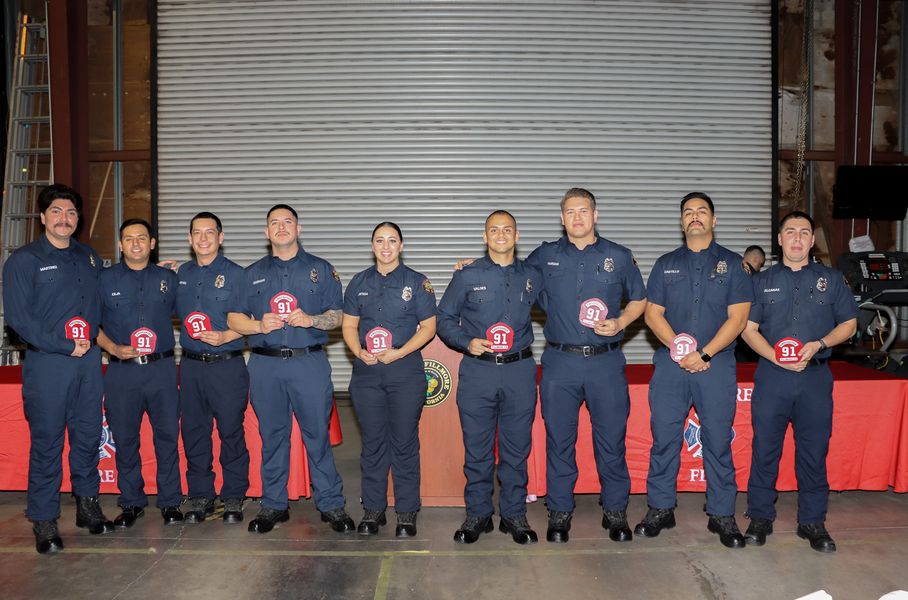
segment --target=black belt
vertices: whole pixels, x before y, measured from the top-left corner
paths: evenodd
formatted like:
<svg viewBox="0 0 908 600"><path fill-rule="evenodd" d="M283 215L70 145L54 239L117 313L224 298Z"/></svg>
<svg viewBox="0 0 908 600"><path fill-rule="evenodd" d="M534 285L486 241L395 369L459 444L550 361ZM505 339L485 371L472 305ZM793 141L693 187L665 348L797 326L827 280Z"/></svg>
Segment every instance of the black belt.
<svg viewBox="0 0 908 600"><path fill-rule="evenodd" d="M174 350L169 350L164 352L141 355L137 357L128 359L121 359L113 355L109 355L109 361L113 363L129 363L141 365L145 365L160 360L174 356Z"/></svg>
<svg viewBox="0 0 908 600"><path fill-rule="evenodd" d="M283 347L279 348L259 347L252 348L252 353L266 356L279 357L285 360L295 356L300 356L316 352L322 351L324 347L320 344L315 345L303 348L289 348Z"/></svg>
<svg viewBox="0 0 908 600"><path fill-rule="evenodd" d="M484 353L477 356L475 355L465 355L480 360L490 362L500 365L518 361L521 360L532 357L532 349L528 347L520 351L509 354L505 354L499 353L495 354L489 353Z"/></svg>
<svg viewBox="0 0 908 600"><path fill-rule="evenodd" d="M829 358L813 358L807 363L811 366L821 366L825 364L829 361Z"/></svg>
<svg viewBox="0 0 908 600"><path fill-rule="evenodd" d="M185 350L183 350L182 357L206 363L212 363L230 360L236 357L242 356L243 352L242 350L237 350L218 353L196 353Z"/></svg>
<svg viewBox="0 0 908 600"><path fill-rule="evenodd" d="M586 346L580 345L573 345L552 343L548 343L548 346L557 350L578 354L585 356L592 356L616 350L620 348L620 342L613 342L605 345L590 345Z"/></svg>
<svg viewBox="0 0 908 600"><path fill-rule="evenodd" d="M30 343L26 343L26 350L34 352L44 352L38 348ZM90 341L91 346L96 346L97 344L97 338L95 337L96 338L91 338Z"/></svg>

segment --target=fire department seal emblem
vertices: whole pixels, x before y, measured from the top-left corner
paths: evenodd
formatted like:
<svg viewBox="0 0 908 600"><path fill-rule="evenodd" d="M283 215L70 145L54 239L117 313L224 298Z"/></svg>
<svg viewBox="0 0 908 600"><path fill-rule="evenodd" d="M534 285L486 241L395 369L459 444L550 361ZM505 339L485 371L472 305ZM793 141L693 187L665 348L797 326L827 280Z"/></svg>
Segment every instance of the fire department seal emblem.
<svg viewBox="0 0 908 600"><path fill-rule="evenodd" d="M161 280L160 285L160 292L163 293L167 293L168 289L168 286L166 282L167 281Z"/></svg>
<svg viewBox="0 0 908 600"><path fill-rule="evenodd" d="M525 291L528 293L532 293L533 289L533 286L532 281L529 277L526 281Z"/></svg>
<svg viewBox="0 0 908 600"><path fill-rule="evenodd" d="M827 279L824 277L819 277L816 284L816 287L819 292L826 292L828 285Z"/></svg>
<svg viewBox="0 0 908 600"><path fill-rule="evenodd" d="M310 272L310 280L314 283L318 283L319 279L318 273L316 269L314 267Z"/></svg>
<svg viewBox="0 0 908 600"><path fill-rule="evenodd" d="M111 432L107 423L106 418L102 417L102 428L99 446L99 459L111 458L116 453L116 447L112 432Z"/></svg>
<svg viewBox="0 0 908 600"><path fill-rule="evenodd" d="M412 298L412 288L409 286L405 286L402 291L401 297L405 302L409 302Z"/></svg>
<svg viewBox="0 0 908 600"><path fill-rule="evenodd" d="M716 268L716 273L719 274L726 274L728 271L727 261L721 260L717 263Z"/></svg>
<svg viewBox="0 0 908 600"><path fill-rule="evenodd" d="M89 255L89 260L90 264L92 267L96 267L96 263L95 259L93 255Z"/></svg>
<svg viewBox="0 0 908 600"><path fill-rule="evenodd" d="M605 258L603 262L603 269L607 272L613 272L614 270L614 261L610 256L609 258Z"/></svg>
<svg viewBox="0 0 908 600"><path fill-rule="evenodd" d="M425 407L431 407L438 406L446 400L451 393L452 385L452 377L450 372L446 366L439 361L432 359L424 359L424 370L427 383L426 400Z"/></svg>
<svg viewBox="0 0 908 600"><path fill-rule="evenodd" d="M424 279L422 283L422 287L427 293L434 294L434 289L432 285L428 279Z"/></svg>
<svg viewBox="0 0 908 600"><path fill-rule="evenodd" d="M219 289L224 287L225 283L225 279L224 275L220 274L216 277L214 284L215 287Z"/></svg>

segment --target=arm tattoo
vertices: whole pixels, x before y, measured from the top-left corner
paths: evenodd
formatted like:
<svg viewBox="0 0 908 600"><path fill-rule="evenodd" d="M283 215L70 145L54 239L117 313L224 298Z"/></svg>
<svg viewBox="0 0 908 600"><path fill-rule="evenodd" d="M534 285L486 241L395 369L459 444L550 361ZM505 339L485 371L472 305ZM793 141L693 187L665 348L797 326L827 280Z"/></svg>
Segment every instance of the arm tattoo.
<svg viewBox="0 0 908 600"><path fill-rule="evenodd" d="M340 309L326 311L326 312L319 315L313 315L310 317L312 320L312 327L325 331L337 328L340 323L342 312Z"/></svg>

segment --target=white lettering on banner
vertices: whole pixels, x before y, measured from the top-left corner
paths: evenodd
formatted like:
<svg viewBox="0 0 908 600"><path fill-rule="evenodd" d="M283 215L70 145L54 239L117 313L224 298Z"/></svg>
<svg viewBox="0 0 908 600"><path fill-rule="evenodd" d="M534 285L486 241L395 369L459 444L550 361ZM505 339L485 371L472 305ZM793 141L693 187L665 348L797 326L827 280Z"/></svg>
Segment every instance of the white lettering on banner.
<svg viewBox="0 0 908 600"><path fill-rule="evenodd" d="M753 388L745 388L737 387L737 394L736 398L737 402L751 402Z"/></svg>
<svg viewBox="0 0 908 600"><path fill-rule="evenodd" d="M762 291L765 293L779 292L781 291L780 288L767 288Z"/></svg>
<svg viewBox="0 0 908 600"><path fill-rule="evenodd" d="M116 471L112 469L98 469L99 474L101 483L116 483Z"/></svg>
<svg viewBox="0 0 908 600"><path fill-rule="evenodd" d="M48 266L40 267L38 271L43 272L50 270L54 270L58 269L58 265L50 265Z"/></svg>
<svg viewBox="0 0 908 600"><path fill-rule="evenodd" d="M689 482L704 482L706 481L705 477L705 473L704 469L690 469L690 477Z"/></svg>
<svg viewBox="0 0 908 600"><path fill-rule="evenodd" d="M265 277L261 279L253 280L252 285L257 285L262 283L266 281Z"/></svg>

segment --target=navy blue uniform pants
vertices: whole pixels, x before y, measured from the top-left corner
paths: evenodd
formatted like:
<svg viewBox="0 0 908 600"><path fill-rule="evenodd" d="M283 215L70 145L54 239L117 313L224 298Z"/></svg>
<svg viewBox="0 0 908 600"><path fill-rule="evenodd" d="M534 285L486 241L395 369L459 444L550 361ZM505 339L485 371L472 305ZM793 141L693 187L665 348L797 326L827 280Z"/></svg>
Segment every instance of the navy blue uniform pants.
<svg viewBox="0 0 908 600"><path fill-rule="evenodd" d="M465 454L464 472L467 480L464 495L467 516L483 517L494 513L493 498L495 461L494 450L497 427L498 453L498 477L500 482L499 515L509 518L525 515L528 477L527 463L532 441L531 436L536 404L536 364L531 358L501 365L476 359L465 355L459 367L457 402L463 435Z"/></svg>
<svg viewBox="0 0 908 600"><path fill-rule="evenodd" d="M722 352L713 357L708 370L698 373L688 373L671 359L667 351L659 350L654 357L655 370L649 387L649 399L653 440L647 482L648 506L659 509L675 508L677 481L684 427L691 405L695 407L701 428L700 432L707 489L707 513L716 516L734 516L737 487L731 449L732 429L736 408L737 387L735 358L733 352Z"/></svg>
<svg viewBox="0 0 908 600"><path fill-rule="evenodd" d="M578 475L575 447L578 433L578 418L580 406L585 399L589 411L592 427L594 455L601 488L600 502L604 510L626 510L630 488L630 479L626 459L626 430L630 404L625 371L626 359L621 351L612 351L588 357L547 347L542 358L543 369L540 390L543 416L546 428L547 507L553 511L574 511L574 489Z"/></svg>
<svg viewBox="0 0 908 600"><path fill-rule="evenodd" d="M333 401L333 389L330 366L324 351L286 359L253 354L248 362L251 402L258 418L262 445L261 477L263 488L261 503L263 507L282 511L288 507L287 483L289 479L291 420L295 414L307 453L312 488L316 507L321 512L342 508L345 503L341 478L337 471L330 446L329 425Z"/></svg>
<svg viewBox="0 0 908 600"><path fill-rule="evenodd" d="M152 429L156 461L157 507L179 506L182 501L178 448L179 426L179 400L175 362L172 357L141 365L127 362L109 364L104 378L105 406L107 421L115 441L118 485L120 492L118 504L123 507L144 507L148 503L144 488L140 450L140 433L143 417L147 412Z"/></svg>
<svg viewBox="0 0 908 600"><path fill-rule="evenodd" d="M414 352L390 364L367 365L361 361L354 361L353 373L349 388L362 434L361 464L362 476L362 500L364 508L379 511L386 507L389 468L393 477L395 509L398 513L418 511L420 507L420 488L419 421L426 398L427 383L422 356L419 352Z"/></svg>
<svg viewBox="0 0 908 600"><path fill-rule="evenodd" d="M755 384L751 406L753 431L752 460L748 489L748 512L751 517L773 520L776 516L775 505L777 497L776 484L784 437L790 421L792 425L795 443L795 468L799 491L798 502L798 523L803 525L823 523L826 517L829 488L827 479L826 460L832 428L833 401L832 397L833 377L827 365L809 366L801 373L791 372L761 360L755 375Z"/></svg>
<svg viewBox="0 0 908 600"><path fill-rule="evenodd" d="M64 431L68 433L70 446L69 457L72 491L77 496L96 496L99 491L100 478L98 473L99 449L102 426L102 397L103 391L100 349L95 346L81 358L28 350L23 367L23 385L22 389L24 412L30 428L30 446L26 516L35 521L56 519L60 512L60 488L62 480L62 455L64 443Z"/></svg>
<svg viewBox="0 0 908 600"><path fill-rule="evenodd" d="M245 362L241 355L225 361L208 363L184 357L180 366L180 387L181 429L185 455L187 460L188 496L212 499L216 497L212 441L213 423L216 419L220 445L219 459L224 481L220 493L222 498L244 498L249 488L249 455L245 440L244 417L248 402L249 378Z"/></svg>

